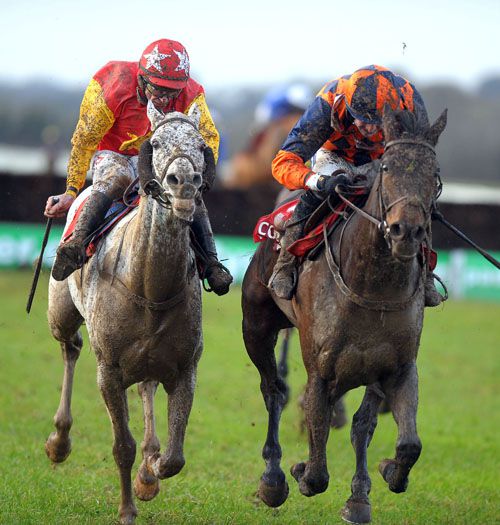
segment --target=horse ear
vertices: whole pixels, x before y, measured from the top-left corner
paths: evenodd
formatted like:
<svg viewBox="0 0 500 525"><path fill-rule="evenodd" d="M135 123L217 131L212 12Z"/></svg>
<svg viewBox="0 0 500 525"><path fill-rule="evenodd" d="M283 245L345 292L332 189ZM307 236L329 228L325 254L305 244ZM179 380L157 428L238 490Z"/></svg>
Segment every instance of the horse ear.
<svg viewBox="0 0 500 525"><path fill-rule="evenodd" d="M147 106L147 115L151 123L151 127L153 131L155 130L160 123L165 117L165 115L155 107L151 100L149 100Z"/></svg>
<svg viewBox="0 0 500 525"><path fill-rule="evenodd" d="M446 108L432 125L425 135L427 140L434 146L437 144L439 137L443 131L446 126L447 122L447 110Z"/></svg>
<svg viewBox="0 0 500 525"><path fill-rule="evenodd" d="M384 137L386 142L393 140L401 135L401 131L399 123L397 119L396 114L389 104L385 104L383 111L382 122L382 126Z"/></svg>
<svg viewBox="0 0 500 525"><path fill-rule="evenodd" d="M195 124L197 129L199 129L199 127L201 116L201 112L199 107L197 103L193 103L189 109L187 116L190 117L194 124Z"/></svg>

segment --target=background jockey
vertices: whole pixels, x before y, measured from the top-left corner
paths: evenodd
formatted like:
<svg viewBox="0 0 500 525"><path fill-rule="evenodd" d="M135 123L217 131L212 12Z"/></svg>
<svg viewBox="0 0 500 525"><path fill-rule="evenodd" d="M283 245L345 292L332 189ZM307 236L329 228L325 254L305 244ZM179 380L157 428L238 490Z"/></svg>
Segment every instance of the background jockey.
<svg viewBox="0 0 500 525"><path fill-rule="evenodd" d="M254 128L251 139L245 149L235 154L227 171L227 176L223 179L224 187L246 189L258 185L260 189L268 189L276 194L281 188L272 177L271 164L273 159L285 140L288 134L312 101L313 97L308 86L299 83L276 86L270 90L256 107L254 118Z"/></svg>
<svg viewBox="0 0 500 525"><path fill-rule="evenodd" d="M352 174L368 171L371 162L381 157L384 150L384 139L381 123L384 105L388 104L395 110L410 110L418 117L427 119L427 113L421 96L410 82L381 66L371 65L328 83L323 87L297 124L291 131L272 164L272 175L289 190L306 189L295 209L282 240L280 254L269 282L269 286L279 298L291 299L296 283L296 258L286 249L302 236L304 220L329 193L333 191L339 180L331 174L338 169L343 169ZM437 306L443 299L435 287L432 272L428 272L425 288L426 306ZM309 159L313 159L312 169L305 164Z"/></svg>
<svg viewBox="0 0 500 525"><path fill-rule="evenodd" d="M83 264L84 250L83 240L98 227L114 199L119 199L132 180L136 177L138 154L141 144L151 136L151 130L146 108L149 99L162 113L176 111L187 114L193 104L197 105L201 115L199 129L201 134L217 161L219 137L206 103L203 87L191 78L189 72L189 57L183 45L173 40L161 39L150 44L144 51L138 62L113 61L108 63L93 76L86 90L81 104L79 120L72 138L72 148L69 161L66 192L60 196L57 204L52 204L52 196L48 199L45 211L46 217L64 217L83 185L91 162L93 185L92 191L82 210L71 239L58 248L52 274L56 280L63 280ZM206 270L206 278L211 288L219 295L227 293L232 277L219 262L207 211L204 204L200 202L195 211L192 228L199 243L209 258Z"/></svg>

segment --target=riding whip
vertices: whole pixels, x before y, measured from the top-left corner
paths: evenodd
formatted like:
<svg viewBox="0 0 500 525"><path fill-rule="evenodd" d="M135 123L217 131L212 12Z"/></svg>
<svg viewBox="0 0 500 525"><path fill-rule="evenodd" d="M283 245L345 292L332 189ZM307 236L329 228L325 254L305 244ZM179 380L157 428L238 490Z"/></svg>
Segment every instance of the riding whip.
<svg viewBox="0 0 500 525"><path fill-rule="evenodd" d="M432 214L432 218L439 221L459 237L471 246L481 254L485 258L498 269L500 269L500 262L470 239L462 232L457 228L447 221L439 211L435 210Z"/></svg>
<svg viewBox="0 0 500 525"><path fill-rule="evenodd" d="M26 310L29 315L31 307L36 289L40 273L43 260L43 256L50 232L52 224L53 218L48 218L46 223L46 227L45 232L42 243L40 254L38 258L37 263L34 274L30 292L27 303ZM60 200L56 197L52 197L52 204L57 204Z"/></svg>

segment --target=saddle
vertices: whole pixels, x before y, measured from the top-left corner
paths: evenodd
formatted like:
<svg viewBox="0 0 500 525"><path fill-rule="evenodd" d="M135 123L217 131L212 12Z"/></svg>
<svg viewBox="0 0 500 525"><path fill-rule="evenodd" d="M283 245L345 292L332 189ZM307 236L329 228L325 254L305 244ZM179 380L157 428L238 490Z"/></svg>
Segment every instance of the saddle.
<svg viewBox="0 0 500 525"><path fill-rule="evenodd" d="M100 240L108 234L120 221L124 217L137 207L141 198L136 190L127 197L127 204L121 199L115 200L112 204L105 216L103 223L90 236L85 239L85 252L87 261L96 251L97 247ZM67 226L64 231L61 242L63 243L68 241L72 235L79 216L84 205L88 198L86 196L80 203L71 221Z"/></svg>
<svg viewBox="0 0 500 525"><path fill-rule="evenodd" d="M341 201L336 193L332 193L314 210L307 220L304 230L304 236L289 247L288 251L297 257L302 258L315 259L321 252L324 247L324 241L323 228L326 227L329 236L340 223L350 215L351 210L345 202ZM280 246L279 241L283 234L297 204L300 200L296 198L281 205L271 213L260 218L255 227L253 235L254 242L261 242L267 239L273 239L273 249L279 252ZM365 205L370 187L360 186L350 186L348 200L360 207Z"/></svg>

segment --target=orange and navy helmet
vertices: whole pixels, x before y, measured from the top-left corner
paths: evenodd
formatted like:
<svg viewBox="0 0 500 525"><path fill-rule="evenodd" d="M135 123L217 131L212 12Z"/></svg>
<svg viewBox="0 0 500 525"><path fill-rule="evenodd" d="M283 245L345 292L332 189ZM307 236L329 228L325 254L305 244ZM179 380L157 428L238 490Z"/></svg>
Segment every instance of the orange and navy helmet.
<svg viewBox="0 0 500 525"><path fill-rule="evenodd" d="M147 46L140 58L138 75L143 77L148 82L154 85L174 89L183 89L186 85L190 77L189 72L189 57L185 48L182 44L176 41L167 39L160 39Z"/></svg>
<svg viewBox="0 0 500 525"><path fill-rule="evenodd" d="M407 80L393 73L384 67L372 65L358 70L349 77L340 80L345 82L344 90L345 104L352 117L371 124L380 124L384 107L387 103L394 109L414 109L407 106L408 95L413 95L413 88Z"/></svg>

